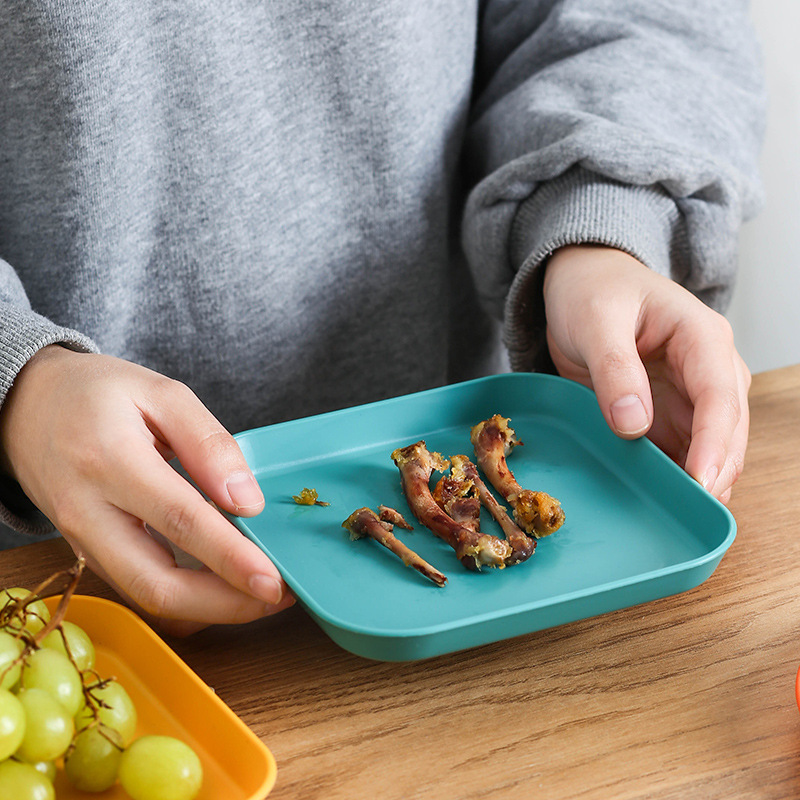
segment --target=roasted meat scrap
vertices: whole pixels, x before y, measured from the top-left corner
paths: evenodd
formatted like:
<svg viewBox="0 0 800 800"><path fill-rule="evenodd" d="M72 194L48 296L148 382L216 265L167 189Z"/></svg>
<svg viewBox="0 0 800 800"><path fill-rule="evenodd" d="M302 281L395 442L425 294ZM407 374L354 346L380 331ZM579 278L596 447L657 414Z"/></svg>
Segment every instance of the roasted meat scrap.
<svg viewBox="0 0 800 800"><path fill-rule="evenodd" d="M395 537L392 531L393 524L382 519L373 511L365 506L353 512L341 525L350 532L352 540L368 536L374 539L400 558L404 564L413 568L441 587L445 586L447 577L431 565ZM402 521L404 527L410 527L398 512L382 506L380 511L384 514L395 516Z"/></svg>
<svg viewBox="0 0 800 800"><path fill-rule="evenodd" d="M387 522L394 526L409 530L413 530L413 528L396 509L383 505L379 505L378 508L379 516L380 520Z"/></svg>
<svg viewBox="0 0 800 800"><path fill-rule="evenodd" d="M452 456L450 472L442 477L435 486L432 494L437 504L441 508L458 523L478 533L480 526L480 513L481 503L474 482L465 475L463 470L459 468L461 456Z"/></svg>
<svg viewBox="0 0 800 800"><path fill-rule="evenodd" d="M488 478L492 485L512 507L515 520L524 531L536 537L540 537L551 534L563 524L565 516L559 501L544 492L523 489L516 480L505 459L518 443L514 430L508 425L509 419L495 415L472 428L471 437L478 465Z"/></svg>
<svg viewBox="0 0 800 800"><path fill-rule="evenodd" d="M451 457L451 480L465 485L469 484L477 496L478 501L486 508L499 525L504 533L512 551L506 563L510 566L527 560L532 555L536 547L536 540L528 536L514 521L508 514L506 510L496 499L479 475L476 465L463 455L456 455Z"/></svg>
<svg viewBox="0 0 800 800"><path fill-rule="evenodd" d="M511 552L511 545L497 537L483 533L454 519L437 504L430 490L430 479L434 470L444 472L450 463L439 454L429 452L423 440L394 451L391 456L400 471L402 488L410 508L417 519L454 549L459 560L468 568L478 570L483 566L504 567Z"/></svg>

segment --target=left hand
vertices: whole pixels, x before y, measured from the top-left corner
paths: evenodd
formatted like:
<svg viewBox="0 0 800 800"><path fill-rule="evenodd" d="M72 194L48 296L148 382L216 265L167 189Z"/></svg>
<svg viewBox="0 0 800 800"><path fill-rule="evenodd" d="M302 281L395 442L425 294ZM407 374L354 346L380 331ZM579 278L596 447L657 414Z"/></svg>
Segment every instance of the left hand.
<svg viewBox="0 0 800 800"><path fill-rule="evenodd" d="M562 247L550 257L545 272L544 293L549 351L559 374L594 389L607 424L622 438L648 437L718 499L727 504L733 485L743 468L749 430L748 392L752 376L735 348L730 323L681 286L656 273L631 256L613 248L590 245Z"/></svg>

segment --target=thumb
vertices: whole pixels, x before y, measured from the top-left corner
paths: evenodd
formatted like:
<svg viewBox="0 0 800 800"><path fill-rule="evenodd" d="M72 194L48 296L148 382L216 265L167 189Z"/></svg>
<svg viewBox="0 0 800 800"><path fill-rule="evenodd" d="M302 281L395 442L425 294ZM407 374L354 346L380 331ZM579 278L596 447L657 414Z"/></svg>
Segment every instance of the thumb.
<svg viewBox="0 0 800 800"><path fill-rule="evenodd" d="M610 428L620 437L631 439L641 437L650 429L653 421L653 403L648 374L639 356L632 333L628 336L619 330L609 329L605 337L595 337L584 356L599 406Z"/></svg>

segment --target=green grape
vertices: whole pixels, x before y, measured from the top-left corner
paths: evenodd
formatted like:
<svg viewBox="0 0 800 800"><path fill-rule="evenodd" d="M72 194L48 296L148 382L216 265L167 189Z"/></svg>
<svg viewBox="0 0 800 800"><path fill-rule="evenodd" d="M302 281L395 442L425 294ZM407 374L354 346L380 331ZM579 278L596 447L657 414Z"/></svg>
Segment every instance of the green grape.
<svg viewBox="0 0 800 800"><path fill-rule="evenodd" d="M21 669L21 662L11 666L15 660L19 657L23 650L24 646L22 642L6 631L0 630L0 688L5 689L12 689L16 684L19 678Z"/></svg>
<svg viewBox="0 0 800 800"><path fill-rule="evenodd" d="M128 693L118 681L112 679L104 683L99 687L91 689L91 697L98 701L96 712L98 721L107 727L117 731L122 737L123 746L127 746L132 740L136 730L138 719L136 709ZM79 731L88 726L95 718L89 703L79 711L76 717L76 726Z"/></svg>
<svg viewBox="0 0 800 800"><path fill-rule="evenodd" d="M137 739L123 752L119 769L119 779L123 788L133 800L191 800L198 795L202 782L202 767L199 759L192 749L182 741L168 736L146 735Z"/></svg>
<svg viewBox="0 0 800 800"><path fill-rule="evenodd" d="M53 783L55 782L57 770L56 765L53 761L39 761L31 764L37 771Z"/></svg>
<svg viewBox="0 0 800 800"><path fill-rule="evenodd" d="M31 653L23 669L20 682L24 689L38 688L47 692L60 702L71 718L82 706L84 701L83 686L81 676L65 654L53 649L43 648Z"/></svg>
<svg viewBox="0 0 800 800"><path fill-rule="evenodd" d="M0 689L0 762L16 752L23 739L26 725L26 718L23 706L17 697L5 689Z"/></svg>
<svg viewBox="0 0 800 800"><path fill-rule="evenodd" d="M77 735L65 761L65 771L69 780L77 790L94 792L103 791L111 787L116 781L121 755L121 738L117 732L99 724L85 729Z"/></svg>
<svg viewBox="0 0 800 800"><path fill-rule="evenodd" d="M8 759L0 764L0 798L11 800L55 800L55 793L52 782L29 764Z"/></svg>
<svg viewBox="0 0 800 800"><path fill-rule="evenodd" d="M55 760L65 752L71 741L74 731L74 726L72 718L58 701L43 689L36 688L20 689L17 697L22 704L26 714L26 727L24 736L15 756L30 763Z"/></svg>
<svg viewBox="0 0 800 800"><path fill-rule="evenodd" d="M81 627L69 621L63 621L60 626L61 630L53 630L45 637L41 643L43 647L56 650L66 655L71 655L78 669L83 672L94 668L95 660L95 648L90 638Z"/></svg>
<svg viewBox="0 0 800 800"><path fill-rule="evenodd" d="M8 628L14 631L18 631L23 627L32 634L36 634L50 619L50 613L43 600L35 600L27 605L25 609L24 624L16 617L8 623ZM26 598L32 593L28 590L20 587L14 587L0 590L0 608L14 601Z"/></svg>

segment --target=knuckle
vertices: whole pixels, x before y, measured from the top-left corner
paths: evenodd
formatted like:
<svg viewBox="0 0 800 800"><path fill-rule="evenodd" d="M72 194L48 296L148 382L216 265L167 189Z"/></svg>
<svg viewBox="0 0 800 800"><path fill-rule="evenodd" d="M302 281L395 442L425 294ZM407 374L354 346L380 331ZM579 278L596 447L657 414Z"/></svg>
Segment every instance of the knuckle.
<svg viewBox="0 0 800 800"><path fill-rule="evenodd" d="M50 498L51 520L58 531L63 535L69 537L79 536L85 526L85 504L68 488L64 491L55 492Z"/></svg>
<svg viewBox="0 0 800 800"><path fill-rule="evenodd" d="M750 370L744 360L739 357L737 360L737 365L741 373L745 390L748 393L752 384L752 375Z"/></svg>
<svg viewBox="0 0 800 800"><path fill-rule="evenodd" d="M708 396L709 402L713 403L714 411L713 419L705 421L703 428L715 437L721 452L727 451L729 445L728 438L733 430L740 424L743 414L743 409L738 393L733 388L713 387Z"/></svg>
<svg viewBox="0 0 800 800"><path fill-rule="evenodd" d="M734 335L732 327L728 320L720 313L706 305L697 297L690 295L686 298L689 305L685 308L686 314L676 323L676 330L685 339L697 345L701 343L718 351L722 348L734 351Z"/></svg>
<svg viewBox="0 0 800 800"><path fill-rule="evenodd" d="M234 441L228 432L224 429L215 427L202 434L197 444L197 446L203 458L211 462L229 463L238 457L239 451Z"/></svg>
<svg viewBox="0 0 800 800"><path fill-rule="evenodd" d="M626 381L635 380L640 368L638 357L619 346L612 346L606 348L602 353L599 362L593 371L608 376L614 380L624 379Z"/></svg>
<svg viewBox="0 0 800 800"><path fill-rule="evenodd" d="M159 528L164 535L180 547L186 544L191 538L192 534L197 528L197 512L193 509L180 502L166 498L161 502L161 506L158 510L158 517L160 521Z"/></svg>
<svg viewBox="0 0 800 800"><path fill-rule="evenodd" d="M109 449L101 439L97 438L85 443L74 451L71 458L72 462L72 467L78 477L89 480L93 480L107 471L109 453Z"/></svg>
<svg viewBox="0 0 800 800"><path fill-rule="evenodd" d="M745 462L745 458L743 453L735 455L731 459L731 484L735 483L744 471Z"/></svg>
<svg viewBox="0 0 800 800"><path fill-rule="evenodd" d="M722 391L718 406L721 412L729 419L738 421L742 415L742 405L738 391L732 388Z"/></svg>
<svg viewBox="0 0 800 800"><path fill-rule="evenodd" d="M182 402L198 402L197 397L191 388L185 383L162 374L155 374L153 378L152 392L163 400L168 402L175 400Z"/></svg>
<svg viewBox="0 0 800 800"><path fill-rule="evenodd" d="M236 584L241 583L233 579L238 572L236 563L236 560L231 553L225 550L221 550L214 559L213 572L229 582Z"/></svg>
<svg viewBox="0 0 800 800"><path fill-rule="evenodd" d="M609 370L618 371L626 367L629 363L629 359L626 353L620 347L613 347L605 349L602 356L603 367Z"/></svg>
<svg viewBox="0 0 800 800"><path fill-rule="evenodd" d="M708 307L704 306L706 313L706 319L705 324L711 326L712 333L725 345L733 349L734 337L733 329L728 319L718 312Z"/></svg>
<svg viewBox="0 0 800 800"><path fill-rule="evenodd" d="M609 299L601 294L593 293L584 299L578 310L581 317L601 321L605 319L608 313L609 307L608 305Z"/></svg>
<svg viewBox="0 0 800 800"><path fill-rule="evenodd" d="M154 578L151 574L141 573L133 577L127 589L128 593L132 600L146 612L156 617L170 618L175 615L178 600L176 586L166 579Z"/></svg>

